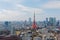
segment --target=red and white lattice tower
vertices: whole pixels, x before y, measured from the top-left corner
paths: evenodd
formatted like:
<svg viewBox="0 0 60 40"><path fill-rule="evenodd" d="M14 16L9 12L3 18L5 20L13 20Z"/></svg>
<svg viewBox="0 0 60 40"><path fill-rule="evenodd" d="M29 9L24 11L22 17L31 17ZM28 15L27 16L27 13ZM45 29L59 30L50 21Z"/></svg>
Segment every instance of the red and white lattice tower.
<svg viewBox="0 0 60 40"><path fill-rule="evenodd" d="M37 27L35 19L35 11L34 13L34 18L32 26L33 29L36 29Z"/></svg>

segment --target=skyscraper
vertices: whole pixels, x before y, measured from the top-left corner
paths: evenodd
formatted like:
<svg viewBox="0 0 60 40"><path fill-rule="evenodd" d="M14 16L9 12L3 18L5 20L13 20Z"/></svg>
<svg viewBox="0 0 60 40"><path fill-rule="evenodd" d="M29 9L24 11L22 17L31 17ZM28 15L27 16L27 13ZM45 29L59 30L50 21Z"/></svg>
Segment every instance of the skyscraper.
<svg viewBox="0 0 60 40"><path fill-rule="evenodd" d="M48 18L46 18L46 22L48 22Z"/></svg>
<svg viewBox="0 0 60 40"><path fill-rule="evenodd" d="M48 18L46 18L46 27L48 24Z"/></svg>
<svg viewBox="0 0 60 40"><path fill-rule="evenodd" d="M5 21L5 29L8 30L9 25L8 21Z"/></svg>
<svg viewBox="0 0 60 40"><path fill-rule="evenodd" d="M31 18L30 17L28 22L31 27L32 22Z"/></svg>
<svg viewBox="0 0 60 40"><path fill-rule="evenodd" d="M56 18L54 18L50 17L49 20L50 24L52 25L56 25Z"/></svg>

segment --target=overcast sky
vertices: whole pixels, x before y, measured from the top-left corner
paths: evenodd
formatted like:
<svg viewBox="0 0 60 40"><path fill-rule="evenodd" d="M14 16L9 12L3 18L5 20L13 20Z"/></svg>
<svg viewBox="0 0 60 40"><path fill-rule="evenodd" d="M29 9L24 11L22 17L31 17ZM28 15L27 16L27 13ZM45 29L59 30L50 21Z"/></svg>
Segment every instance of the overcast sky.
<svg viewBox="0 0 60 40"><path fill-rule="evenodd" d="M45 20L46 17L49 17L47 18L52 17L57 17L55 18L60 19L60 0L0 0L0 21L17 21L24 20L28 20L28 19L30 16L33 20L33 15L35 10L36 18L36 20L41 20L39 21Z"/></svg>

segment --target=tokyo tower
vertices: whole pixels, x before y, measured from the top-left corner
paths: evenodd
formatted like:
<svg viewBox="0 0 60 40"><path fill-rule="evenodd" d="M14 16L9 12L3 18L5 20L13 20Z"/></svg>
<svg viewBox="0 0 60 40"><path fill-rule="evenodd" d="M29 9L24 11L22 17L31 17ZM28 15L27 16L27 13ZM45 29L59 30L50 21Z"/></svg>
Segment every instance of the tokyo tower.
<svg viewBox="0 0 60 40"><path fill-rule="evenodd" d="M34 18L32 26L33 29L36 29L37 27L35 20L35 11L34 13Z"/></svg>

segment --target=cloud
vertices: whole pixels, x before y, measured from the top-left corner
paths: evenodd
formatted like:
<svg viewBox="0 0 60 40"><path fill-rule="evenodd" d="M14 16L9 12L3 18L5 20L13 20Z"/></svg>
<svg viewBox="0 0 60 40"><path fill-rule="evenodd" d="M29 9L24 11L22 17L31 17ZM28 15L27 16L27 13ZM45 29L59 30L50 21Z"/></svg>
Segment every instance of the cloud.
<svg viewBox="0 0 60 40"><path fill-rule="evenodd" d="M60 0L48 0L51 1L60 1Z"/></svg>
<svg viewBox="0 0 60 40"><path fill-rule="evenodd" d="M3 1L12 1L10 0L0 0Z"/></svg>
<svg viewBox="0 0 60 40"><path fill-rule="evenodd" d="M25 1L23 0L0 0L0 2L4 2L13 3L21 3Z"/></svg>
<svg viewBox="0 0 60 40"><path fill-rule="evenodd" d="M17 12L10 10L3 9L0 13L0 21L5 20L3 21L10 20L15 20L15 16L20 15L15 13L17 13Z"/></svg>
<svg viewBox="0 0 60 40"><path fill-rule="evenodd" d="M34 8L28 7L18 4L17 5L18 9L25 12L34 13L35 10L35 13L42 13L43 11L43 9L38 8Z"/></svg>
<svg viewBox="0 0 60 40"><path fill-rule="evenodd" d="M29 19L29 15L30 17L34 12L34 10L36 14L44 13L43 12L43 10L38 8L34 8L23 6L25 5L18 4L17 3L16 8L15 10L7 9L2 9L0 12L0 21L3 21L1 20L5 21L6 20L11 21L15 21L26 20L28 17ZM31 14L31 15L30 16L30 14Z"/></svg>
<svg viewBox="0 0 60 40"><path fill-rule="evenodd" d="M40 8L32 8L32 7L28 7L21 4L20 4L28 0L0 0L0 3L2 1L3 2L2 7L3 9L0 10L0 21L5 21L5 20L8 20L8 21L20 21L20 20L27 20L28 18L33 16L34 10L36 14L41 14L41 13L44 13L43 9L40 9ZM32 2L39 2L40 0L31 0ZM8 7L7 5L9 5ZM6 6L5 3L6 3ZM10 3L8 4L8 3ZM11 4L13 4L11 5ZM5 8L5 7L7 7ZM6 2L7 2L7 3Z"/></svg>
<svg viewBox="0 0 60 40"><path fill-rule="evenodd" d="M42 0L40 0L31 0L34 2L38 2Z"/></svg>
<svg viewBox="0 0 60 40"><path fill-rule="evenodd" d="M3 9L0 13L0 21L19 21L25 19L24 16L26 15L22 12L11 10Z"/></svg>
<svg viewBox="0 0 60 40"><path fill-rule="evenodd" d="M49 1L49 2L43 5L43 8L60 8L60 1Z"/></svg>
<svg viewBox="0 0 60 40"><path fill-rule="evenodd" d="M54 1L60 1L60 0L51 0Z"/></svg>

